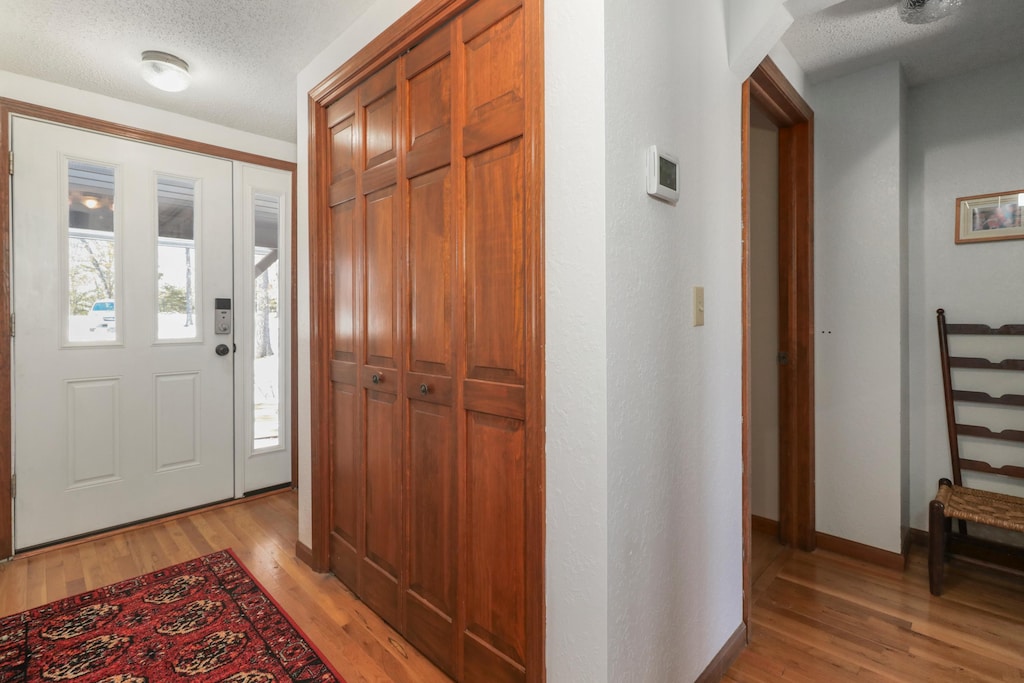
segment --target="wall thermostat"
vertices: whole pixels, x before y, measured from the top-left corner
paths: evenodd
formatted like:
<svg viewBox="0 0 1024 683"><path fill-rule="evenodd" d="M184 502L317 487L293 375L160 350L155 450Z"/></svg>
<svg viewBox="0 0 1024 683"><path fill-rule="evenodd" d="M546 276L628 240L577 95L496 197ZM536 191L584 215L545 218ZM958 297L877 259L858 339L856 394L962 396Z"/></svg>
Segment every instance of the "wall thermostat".
<svg viewBox="0 0 1024 683"><path fill-rule="evenodd" d="M647 163L647 193L652 196L675 203L679 197L678 156L659 151L656 145L652 145L649 149Z"/></svg>

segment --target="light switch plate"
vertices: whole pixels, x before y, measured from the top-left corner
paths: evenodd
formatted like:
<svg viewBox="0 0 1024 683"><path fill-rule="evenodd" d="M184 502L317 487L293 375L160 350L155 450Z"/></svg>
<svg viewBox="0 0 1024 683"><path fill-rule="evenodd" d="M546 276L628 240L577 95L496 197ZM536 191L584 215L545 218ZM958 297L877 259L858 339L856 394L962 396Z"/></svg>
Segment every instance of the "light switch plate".
<svg viewBox="0 0 1024 683"><path fill-rule="evenodd" d="M704 288L701 286L695 286L693 289L693 326L704 326Z"/></svg>

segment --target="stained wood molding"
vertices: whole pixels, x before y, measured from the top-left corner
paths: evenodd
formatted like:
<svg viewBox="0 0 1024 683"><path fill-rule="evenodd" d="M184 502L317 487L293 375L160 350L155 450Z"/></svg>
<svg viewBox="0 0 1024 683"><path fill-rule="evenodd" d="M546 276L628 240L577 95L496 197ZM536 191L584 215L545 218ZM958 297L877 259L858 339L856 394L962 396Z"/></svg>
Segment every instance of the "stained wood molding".
<svg viewBox="0 0 1024 683"><path fill-rule="evenodd" d="M777 536L779 532L779 522L775 520L770 519L756 515L751 515L751 527L752 531L770 535Z"/></svg>
<svg viewBox="0 0 1024 683"><path fill-rule="evenodd" d="M818 548L824 550L886 568L901 571L905 568L909 546L905 543L903 544L905 549L903 553L896 553L850 540L819 532L816 535Z"/></svg>
<svg viewBox="0 0 1024 683"><path fill-rule="evenodd" d="M316 571L320 571L313 566L313 554L311 548L300 541L296 541L295 550L296 558Z"/></svg>
<svg viewBox="0 0 1024 683"><path fill-rule="evenodd" d="M695 683L715 683L719 682L747 645L747 630L745 624L740 624L734 632L700 675L695 679Z"/></svg>

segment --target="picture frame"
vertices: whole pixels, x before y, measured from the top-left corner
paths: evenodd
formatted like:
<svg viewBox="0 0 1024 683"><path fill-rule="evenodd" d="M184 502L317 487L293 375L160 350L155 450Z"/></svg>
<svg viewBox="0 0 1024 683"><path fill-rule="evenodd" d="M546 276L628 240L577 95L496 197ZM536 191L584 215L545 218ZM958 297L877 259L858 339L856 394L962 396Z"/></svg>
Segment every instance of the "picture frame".
<svg viewBox="0 0 1024 683"><path fill-rule="evenodd" d="M991 194L962 197L956 199L956 244L1018 239L1024 239L1024 189Z"/></svg>

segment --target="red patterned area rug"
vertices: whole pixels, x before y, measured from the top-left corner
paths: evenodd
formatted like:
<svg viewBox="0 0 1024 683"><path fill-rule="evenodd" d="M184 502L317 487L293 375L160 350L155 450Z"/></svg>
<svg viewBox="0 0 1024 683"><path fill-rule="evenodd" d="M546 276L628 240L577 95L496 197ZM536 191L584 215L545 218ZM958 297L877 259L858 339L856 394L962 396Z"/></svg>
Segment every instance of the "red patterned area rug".
<svg viewBox="0 0 1024 683"><path fill-rule="evenodd" d="M51 681L70 681L74 683L172 683L176 681L240 683L301 682L344 683L288 617L228 549L190 561L0 619L0 683Z"/></svg>

